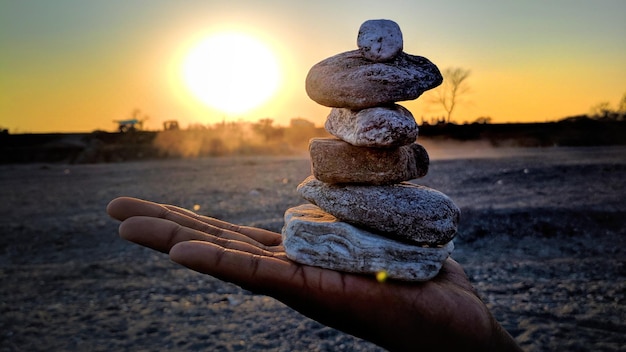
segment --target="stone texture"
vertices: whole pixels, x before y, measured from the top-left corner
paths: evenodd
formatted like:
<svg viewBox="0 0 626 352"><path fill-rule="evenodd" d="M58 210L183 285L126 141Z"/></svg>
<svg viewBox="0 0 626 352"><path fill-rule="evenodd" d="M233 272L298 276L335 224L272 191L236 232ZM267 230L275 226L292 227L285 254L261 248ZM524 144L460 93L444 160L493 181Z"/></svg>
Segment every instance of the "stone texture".
<svg viewBox="0 0 626 352"><path fill-rule="evenodd" d="M369 20L363 23L359 30L357 38L357 45L363 56L367 59L376 62L381 62L388 61L396 57L403 49L403 39L401 30L398 24L394 21L383 19L377 20Z"/></svg>
<svg viewBox="0 0 626 352"><path fill-rule="evenodd" d="M391 61L378 63L374 63L364 58L359 50L353 50L330 57L314 65L310 70L306 78L305 86L307 93L312 100L324 106L357 109L361 109L390 104L395 102L416 99L425 91L436 87L442 83L442 75L436 66L426 58L407 54L403 52Z"/></svg>
<svg viewBox="0 0 626 352"><path fill-rule="evenodd" d="M378 272L385 271L389 278L410 281L424 281L433 278L439 271L443 263L453 250L454 244L450 242L440 247L426 248L392 240L339 221L334 217L311 204L307 204L288 209L285 213L285 224L282 231L283 243L288 258L302 264L311 265L339 271L374 275Z"/></svg>
<svg viewBox="0 0 626 352"><path fill-rule="evenodd" d="M456 233L461 210L444 194L434 189L409 183L401 183L392 185L374 186L347 184L327 184L310 176L299 185L297 189L302 197L341 220L391 238L420 244L437 245L446 243L452 240Z"/></svg>
<svg viewBox="0 0 626 352"><path fill-rule="evenodd" d="M310 141L309 148L312 165L312 172L315 178L326 183L358 183L376 185L393 184L425 176L428 172L429 158L425 149L420 145L415 143L397 148L375 148L357 147L338 139L330 138L315 138Z"/></svg>
<svg viewBox="0 0 626 352"><path fill-rule="evenodd" d="M412 114L405 108L396 104L383 107L376 107L359 110L354 110L342 108L333 108L327 118L325 125L325 129L331 134L347 142L356 146L371 147L395 147L409 144L414 142L418 136L418 126Z"/></svg>

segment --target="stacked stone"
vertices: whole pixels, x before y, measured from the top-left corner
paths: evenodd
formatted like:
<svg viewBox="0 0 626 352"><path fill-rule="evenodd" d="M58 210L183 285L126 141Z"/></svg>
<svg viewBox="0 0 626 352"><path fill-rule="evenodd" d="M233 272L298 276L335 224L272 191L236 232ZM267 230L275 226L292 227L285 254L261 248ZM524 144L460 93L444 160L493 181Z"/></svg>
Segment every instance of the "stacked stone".
<svg viewBox="0 0 626 352"><path fill-rule="evenodd" d="M454 247L452 240L456 233L460 212L457 206L444 194L436 190L406 182L427 175L429 160L426 150L416 142L418 127L411 113L395 102L416 99L425 91L439 85L443 80L437 67L425 58L404 53L402 34L398 24L389 20L369 20L360 27L357 42L358 50L348 51L324 60L312 67L306 79L306 89L309 97L318 103L332 108L324 128L336 138L312 138L309 146L313 175L304 180L298 187L299 194L311 203L288 209L285 213L285 225L282 231L284 248L289 258L300 263L353 273L377 274L394 279L413 281L429 280L436 275Z"/></svg>

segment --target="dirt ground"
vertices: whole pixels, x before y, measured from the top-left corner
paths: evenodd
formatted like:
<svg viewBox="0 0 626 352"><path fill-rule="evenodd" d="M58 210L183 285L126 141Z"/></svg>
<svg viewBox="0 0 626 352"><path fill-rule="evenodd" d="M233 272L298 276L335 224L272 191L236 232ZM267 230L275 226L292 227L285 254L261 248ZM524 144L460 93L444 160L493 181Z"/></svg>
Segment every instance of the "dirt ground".
<svg viewBox="0 0 626 352"><path fill-rule="evenodd" d="M80 165L52 164L0 165L0 351L377 351L381 348L303 317L272 298L255 294L171 263L166 256L126 242L117 236L117 223L106 216L104 208L113 197L127 195L182 206L220 219L279 231L286 208L304 203L294 188L311 173L307 157L217 158ZM527 351L622 351L626 345L626 232L626 147L578 148L481 149L480 143L446 147L424 143L433 158L428 176L414 182L432 187L449 195L463 211L453 257L460 262L494 315Z"/></svg>

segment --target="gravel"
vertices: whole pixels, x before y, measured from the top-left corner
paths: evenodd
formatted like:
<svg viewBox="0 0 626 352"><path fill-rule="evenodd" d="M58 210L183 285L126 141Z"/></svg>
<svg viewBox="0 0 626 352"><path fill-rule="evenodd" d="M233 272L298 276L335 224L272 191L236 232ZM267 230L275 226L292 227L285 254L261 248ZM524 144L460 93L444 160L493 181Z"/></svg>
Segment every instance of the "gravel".
<svg viewBox="0 0 626 352"><path fill-rule="evenodd" d="M117 223L106 216L104 209L110 200L122 194L177 205L232 222L280 230L285 209L305 203L296 192L296 185L311 173L307 157L237 157L79 165L53 164L0 165L0 228L0 351L183 351L381 351L377 346L320 324L297 313L273 299L188 270L169 261L166 256L121 240L117 235ZM461 209L461 221L453 255L465 268L468 276L496 317L527 351L620 351L626 344L625 222L626 214L626 147L474 150L468 158L468 146L448 149L423 143L433 158L428 176L414 181L447 193ZM453 151L464 151L465 157L453 156Z"/></svg>

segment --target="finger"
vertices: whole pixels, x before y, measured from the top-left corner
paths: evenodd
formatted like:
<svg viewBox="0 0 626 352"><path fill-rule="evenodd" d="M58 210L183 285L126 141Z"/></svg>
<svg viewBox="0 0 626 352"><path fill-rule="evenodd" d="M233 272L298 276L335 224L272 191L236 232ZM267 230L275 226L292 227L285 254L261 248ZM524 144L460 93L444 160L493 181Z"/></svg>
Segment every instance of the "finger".
<svg viewBox="0 0 626 352"><path fill-rule="evenodd" d="M210 275L225 281L231 282L249 290L260 293L267 293L271 291L283 291L288 290L290 286L299 286L299 280L292 280L301 267L287 258L284 253L272 253L256 254L234 248L227 248L208 242L189 241L179 243L172 247L169 254L172 260L193 270ZM312 267L306 267L316 269Z"/></svg>
<svg viewBox="0 0 626 352"><path fill-rule="evenodd" d="M278 245L282 242L282 238L280 234L268 230L251 227L237 225L218 219L199 215L186 209L170 205L163 205L168 209L174 212L180 213L210 225L227 230L243 234L267 246L273 246Z"/></svg>
<svg viewBox="0 0 626 352"><path fill-rule="evenodd" d="M183 227L174 222L158 218L141 216L136 216L125 219L119 226L119 233L121 237L127 240L161 252L167 253L173 245L181 241L198 240L207 240L210 235L197 231L183 231Z"/></svg>
<svg viewBox="0 0 626 352"><path fill-rule="evenodd" d="M139 216L166 219L174 222L182 226L204 232L211 235L250 243L256 246L265 247L265 245L246 235L211 225L198 219L198 215L192 212L176 207L167 206L148 201L126 197L122 197L113 200L108 205L107 210L111 216L122 221L131 217Z"/></svg>
<svg viewBox="0 0 626 352"><path fill-rule="evenodd" d="M148 201L127 197L120 197L111 201L107 207L107 212L114 218L122 221L133 216L148 216L168 219L176 222L183 226L206 232L219 237L232 237L234 233L239 233L243 236L236 239L251 243L258 243L268 246L272 246L279 245L282 241L281 235L270 231L249 227L235 225L227 222L212 218L198 215L188 210L182 208L169 205L163 205Z"/></svg>
<svg viewBox="0 0 626 352"><path fill-rule="evenodd" d="M166 253L168 253L172 247L178 243L193 240L210 242L225 248L234 249L247 252L256 255L273 255L272 252L263 249L253 244L240 241L236 239L221 237L216 237L204 232L182 226L175 222L169 220L157 218L137 216L129 218L120 225L119 232L121 237L125 239L150 248Z"/></svg>
<svg viewBox="0 0 626 352"><path fill-rule="evenodd" d="M107 213L114 218L121 221L133 216L154 216L158 217L159 214L162 214L168 210L155 203L134 198L128 197L120 197L111 201L107 206Z"/></svg>

